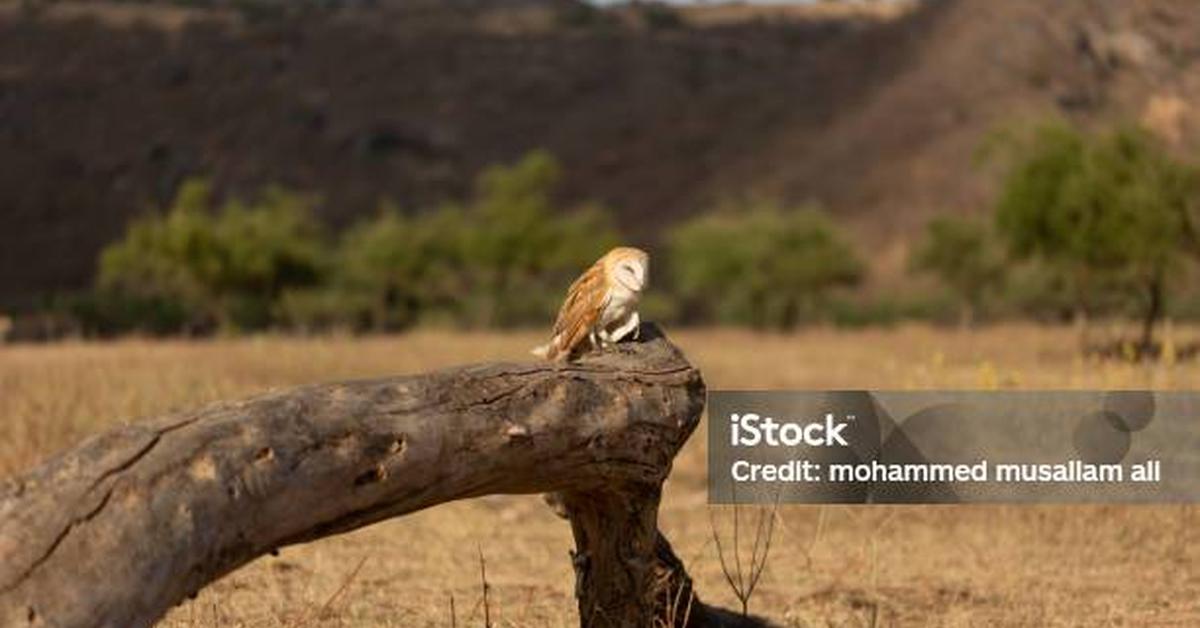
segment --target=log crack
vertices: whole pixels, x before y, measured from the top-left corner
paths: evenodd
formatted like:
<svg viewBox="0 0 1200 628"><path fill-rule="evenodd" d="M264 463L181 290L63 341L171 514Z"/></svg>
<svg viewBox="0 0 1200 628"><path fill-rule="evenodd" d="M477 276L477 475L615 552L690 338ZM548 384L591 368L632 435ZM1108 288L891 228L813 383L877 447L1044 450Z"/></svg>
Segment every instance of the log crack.
<svg viewBox="0 0 1200 628"><path fill-rule="evenodd" d="M26 580L50 558L76 527L86 524L94 519L108 505L113 493L113 488L109 488L95 507L81 516L74 518L56 534L48 548L43 552L14 580L0 587L0 595L13 590Z"/></svg>

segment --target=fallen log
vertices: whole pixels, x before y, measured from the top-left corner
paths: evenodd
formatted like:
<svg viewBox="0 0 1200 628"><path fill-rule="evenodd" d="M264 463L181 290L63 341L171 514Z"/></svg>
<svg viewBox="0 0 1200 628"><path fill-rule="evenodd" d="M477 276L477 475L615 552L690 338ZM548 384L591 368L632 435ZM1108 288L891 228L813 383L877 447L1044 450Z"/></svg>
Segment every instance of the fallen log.
<svg viewBox="0 0 1200 628"><path fill-rule="evenodd" d="M657 529L658 494L674 457L698 423L706 393L700 374L652 324L642 328L642 339L569 365L501 363L462 367L420 375L300 387L134 423L102 433L0 487L0 626L146 626L207 584L259 556L291 544L307 542L450 501L490 494L559 493L578 546L573 554L581 626L732 626L742 620L695 602L688 575Z"/></svg>

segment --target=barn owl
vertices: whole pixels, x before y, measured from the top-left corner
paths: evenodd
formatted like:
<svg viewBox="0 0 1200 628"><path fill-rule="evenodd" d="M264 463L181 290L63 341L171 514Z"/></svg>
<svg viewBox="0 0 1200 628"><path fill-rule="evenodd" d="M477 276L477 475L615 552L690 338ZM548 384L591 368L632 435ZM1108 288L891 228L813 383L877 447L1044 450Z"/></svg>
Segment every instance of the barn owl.
<svg viewBox="0 0 1200 628"><path fill-rule="evenodd" d="M649 257L645 251L631 247L617 247L608 252L579 277L570 287L553 329L553 337L549 343L533 350L534 355L555 361L569 361L586 340L593 347L605 347L616 343L631 333L637 333L641 321L636 308L648 277Z"/></svg>

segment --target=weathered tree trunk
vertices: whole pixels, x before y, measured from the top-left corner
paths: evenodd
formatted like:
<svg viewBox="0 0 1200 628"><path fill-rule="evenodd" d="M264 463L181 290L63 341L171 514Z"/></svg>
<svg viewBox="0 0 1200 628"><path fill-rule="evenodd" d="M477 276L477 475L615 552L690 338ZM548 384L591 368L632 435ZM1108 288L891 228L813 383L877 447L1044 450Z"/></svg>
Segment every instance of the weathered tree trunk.
<svg viewBox="0 0 1200 628"><path fill-rule="evenodd" d="M687 590L680 609L690 603L690 579L656 528L659 490L675 455L696 426L705 399L701 374L652 326L645 327L643 341L572 364L486 364L414 376L301 387L123 426L92 438L0 488L0 625L144 626L211 581L275 548L337 534L448 501L494 493L561 492L575 532L577 586L583 626L648 626L669 614L669 593ZM726 625L717 613L692 602L691 626Z"/></svg>

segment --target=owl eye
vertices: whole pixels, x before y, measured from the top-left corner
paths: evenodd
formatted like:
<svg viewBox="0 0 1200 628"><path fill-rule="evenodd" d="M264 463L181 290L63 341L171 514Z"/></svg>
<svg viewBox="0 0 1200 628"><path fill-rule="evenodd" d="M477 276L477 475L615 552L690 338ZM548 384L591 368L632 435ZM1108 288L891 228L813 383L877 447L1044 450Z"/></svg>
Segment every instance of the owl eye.
<svg viewBox="0 0 1200 628"><path fill-rule="evenodd" d="M639 287L643 284L644 280L642 267L632 262L626 262L619 265L617 271L621 277L627 280L632 284Z"/></svg>

